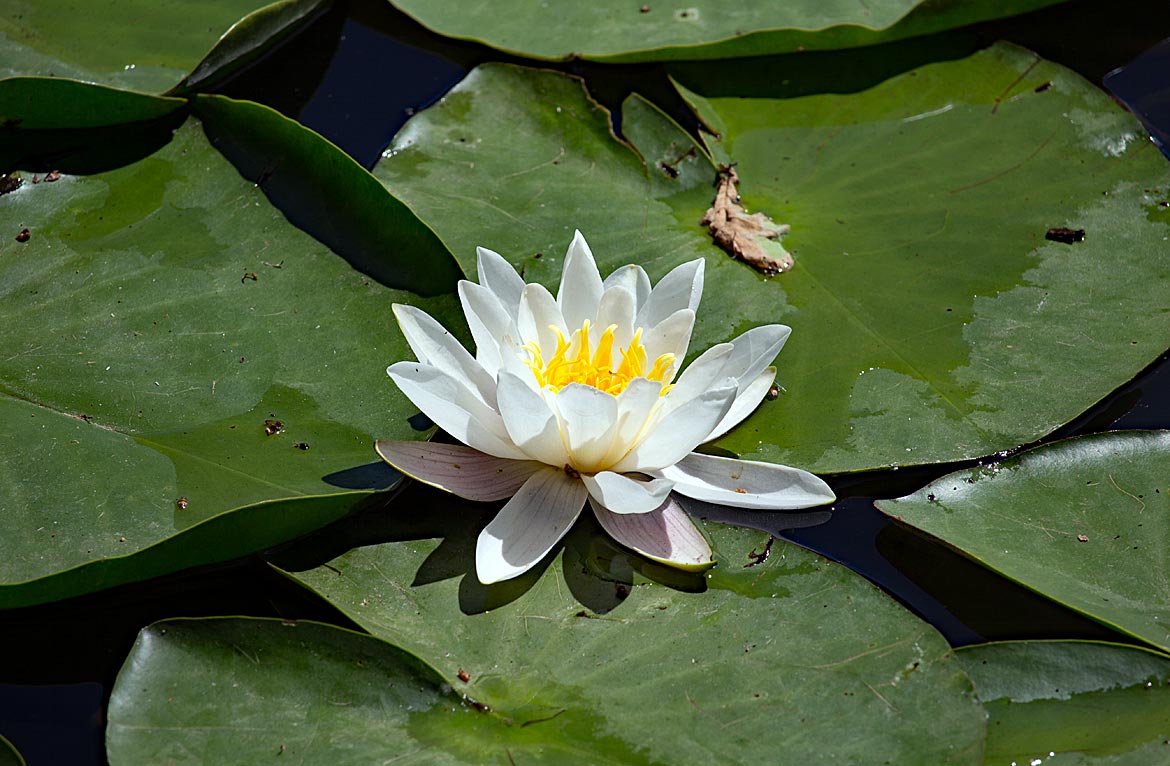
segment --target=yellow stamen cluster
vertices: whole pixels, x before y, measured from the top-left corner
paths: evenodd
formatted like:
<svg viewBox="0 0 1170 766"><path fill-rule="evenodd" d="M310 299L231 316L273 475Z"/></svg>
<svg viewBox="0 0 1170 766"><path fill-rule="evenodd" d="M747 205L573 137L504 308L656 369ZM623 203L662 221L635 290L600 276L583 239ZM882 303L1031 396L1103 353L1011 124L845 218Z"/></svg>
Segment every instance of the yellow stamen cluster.
<svg viewBox="0 0 1170 766"><path fill-rule="evenodd" d="M618 350L619 361L614 359L614 335L617 325L610 325L602 334L595 346L590 342L590 320L585 320L580 330L575 330L569 340L556 326L549 326L557 338L557 348L546 363L539 346L533 341L523 345L530 357L527 363L541 387L559 391L569 383L579 383L593 387L613 395L619 394L633 379L643 377L653 381L664 382L675 362L675 355L670 353L660 355L647 370L647 352L641 341L642 327L636 330L628 348ZM662 394L670 387L664 385Z"/></svg>

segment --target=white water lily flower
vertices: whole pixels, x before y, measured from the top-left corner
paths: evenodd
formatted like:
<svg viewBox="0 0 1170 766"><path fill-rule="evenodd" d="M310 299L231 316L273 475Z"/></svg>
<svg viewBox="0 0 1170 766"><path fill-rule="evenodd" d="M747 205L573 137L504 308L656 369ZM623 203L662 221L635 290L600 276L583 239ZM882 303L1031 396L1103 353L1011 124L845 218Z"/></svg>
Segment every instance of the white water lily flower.
<svg viewBox="0 0 1170 766"><path fill-rule="evenodd" d="M827 485L813 474L786 466L703 455L691 450L727 432L754 410L771 387L776 369L769 366L791 332L785 325L763 325L707 350L681 372L703 286L704 262L700 259L676 267L652 288L643 268L629 264L602 280L585 238L577 231L567 253L556 298L540 284L526 284L498 253L478 248L479 284L461 280L458 292L477 349L475 358L432 317L411 305L394 305L395 316L418 361L393 363L386 371L404 393L433 422L463 444L378 441L377 452L402 473L470 500L510 500L478 536L476 574L485 585L518 576L540 561L566 533L588 501L602 527L620 543L655 561L686 569L703 569L713 563L710 547L679 504L676 495L748 509L790 510L821 505L836 499Z"/></svg>

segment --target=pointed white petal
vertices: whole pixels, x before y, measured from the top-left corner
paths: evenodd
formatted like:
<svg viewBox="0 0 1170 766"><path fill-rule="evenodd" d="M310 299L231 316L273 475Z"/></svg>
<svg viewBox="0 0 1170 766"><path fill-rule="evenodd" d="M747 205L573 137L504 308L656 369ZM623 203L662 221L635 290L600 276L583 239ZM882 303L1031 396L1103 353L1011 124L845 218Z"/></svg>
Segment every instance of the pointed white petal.
<svg viewBox="0 0 1170 766"><path fill-rule="evenodd" d="M567 252L562 271L562 277L557 296L557 303L568 326L575 329L580 327L585 319L594 320L602 293L602 281L593 256L582 234L577 230Z"/></svg>
<svg viewBox="0 0 1170 766"><path fill-rule="evenodd" d="M751 384L761 372L772 363L790 335L791 329L785 325L772 324L753 328L731 341L733 351L723 372L726 375L737 379L741 391Z"/></svg>
<svg viewBox="0 0 1170 766"><path fill-rule="evenodd" d="M522 460L529 458L512 444L499 413L485 404L460 381L435 367L415 362L399 362L387 368L387 372L407 398L435 423L456 439L480 451L497 457Z"/></svg>
<svg viewBox="0 0 1170 766"><path fill-rule="evenodd" d="M621 458L630 448L636 444L645 429L653 425L651 417L655 407L661 400L662 384L643 378L636 378L630 382L617 398L617 428L614 444L620 451L613 459Z"/></svg>
<svg viewBox="0 0 1170 766"><path fill-rule="evenodd" d="M641 266L634 264L629 264L619 268L613 272L604 280L603 285L605 289L615 286L622 286L629 290L635 297L635 311L639 310L646 301L651 291L651 286L649 278L645 271Z"/></svg>
<svg viewBox="0 0 1170 766"><path fill-rule="evenodd" d="M420 361L437 368L460 381L487 406L495 408L495 381L487 372L452 335L427 313L413 306L402 304L392 304L393 311L408 344Z"/></svg>
<svg viewBox="0 0 1170 766"><path fill-rule="evenodd" d="M608 534L621 544L650 559L686 570L694 571L709 568L714 562L710 547L684 510L673 499L669 499L658 508L648 513L634 514L622 514L614 513L596 503L591 496L590 503L597 519Z"/></svg>
<svg viewBox="0 0 1170 766"><path fill-rule="evenodd" d="M642 337L650 364L661 355L669 353L676 357L675 374L687 352L695 319L695 312L689 309L680 309L647 331Z"/></svg>
<svg viewBox="0 0 1170 766"><path fill-rule="evenodd" d="M648 327L654 326L679 309L687 308L697 312L703 289L705 263L703 259L696 259L675 268L654 286L644 305L640 309L636 320L637 326Z"/></svg>
<svg viewBox="0 0 1170 766"><path fill-rule="evenodd" d="M491 377L497 373L501 363L501 343L505 337L516 337L515 311L509 313L493 293L485 287L462 279L458 286L459 298L476 346L476 360Z"/></svg>
<svg viewBox="0 0 1170 766"><path fill-rule="evenodd" d="M737 388L728 380L720 387L706 392L692 399L686 406L663 415L639 444L609 470L622 473L655 471L674 464L692 451L710 432L730 408Z"/></svg>
<svg viewBox="0 0 1170 766"><path fill-rule="evenodd" d="M733 350L732 344L722 343L708 349L684 369L664 398L664 413L685 405L691 400L728 378L723 371Z"/></svg>
<svg viewBox="0 0 1170 766"><path fill-rule="evenodd" d="M809 472L783 465L732 459L693 453L672 466L662 469L658 474L676 482L675 491L686 496L709 502L737 507L760 509L787 510L813 507L833 502L837 498L827 484Z"/></svg>
<svg viewBox="0 0 1170 766"><path fill-rule="evenodd" d="M587 385L571 383L555 394L549 394L559 418L559 427L569 454L569 464L583 474L609 467L598 464L609 451L617 426L617 402L614 396Z"/></svg>
<svg viewBox="0 0 1170 766"><path fill-rule="evenodd" d="M635 301L634 294L623 286L614 286L606 289L603 293L598 307L595 324L596 332L592 333L594 345L609 326L616 325L614 336L614 358L618 359L618 351L629 347L634 331Z"/></svg>
<svg viewBox="0 0 1170 766"><path fill-rule="evenodd" d="M427 442L412 442L380 440L375 443L376 452L389 464L404 474L422 482L470 500L479 501L497 501L513 496L531 475L544 466L540 462L503 459L491 456L467 446Z"/></svg>
<svg viewBox="0 0 1170 766"><path fill-rule="evenodd" d="M525 283L512 266L500 254L485 248L477 247L478 282L497 297L501 304L511 315L515 315Z"/></svg>
<svg viewBox="0 0 1170 766"><path fill-rule="evenodd" d="M587 493L583 484L560 469L544 468L533 474L479 535L476 550L476 569L478 579L486 585L518 576L540 561L564 535L576 519L584 505Z"/></svg>
<svg viewBox="0 0 1170 766"><path fill-rule="evenodd" d="M770 389L776 374L776 367L768 367L738 393L730 409L723 419L709 435L705 441L710 441L718 438L737 425L752 413L759 405Z"/></svg>
<svg viewBox="0 0 1170 766"><path fill-rule="evenodd" d="M497 393L500 411L504 424L513 443L529 456L551 466L562 467L569 461L555 415L543 397L519 377L509 372L501 372Z"/></svg>
<svg viewBox="0 0 1170 766"><path fill-rule="evenodd" d="M546 356L551 355L557 347L556 338L550 327L556 326L567 339L570 335L560 309L550 293L541 284L533 283L525 286L520 302L517 323L520 345L534 341ZM581 327L579 322L576 327Z"/></svg>
<svg viewBox="0 0 1170 766"><path fill-rule="evenodd" d="M593 475L583 474L581 477L591 497L603 506L619 514L637 514L646 513L659 507L666 499L673 485L669 480L655 479L645 481L609 471L603 471Z"/></svg>

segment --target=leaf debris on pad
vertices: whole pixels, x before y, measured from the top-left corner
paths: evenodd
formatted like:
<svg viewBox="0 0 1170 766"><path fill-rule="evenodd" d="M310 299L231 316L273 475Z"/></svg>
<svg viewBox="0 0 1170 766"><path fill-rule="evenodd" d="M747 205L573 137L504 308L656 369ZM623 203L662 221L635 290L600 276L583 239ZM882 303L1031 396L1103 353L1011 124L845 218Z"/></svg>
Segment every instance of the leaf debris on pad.
<svg viewBox="0 0 1170 766"><path fill-rule="evenodd" d="M789 270L793 265L792 257L779 242L781 236L788 233L790 227L786 224L776 224L764 213L747 214L742 204L737 190L738 176L733 166L720 166L717 179L717 190L713 204L700 220L700 225L707 226L715 243L733 257L742 261L765 275L773 275Z"/></svg>

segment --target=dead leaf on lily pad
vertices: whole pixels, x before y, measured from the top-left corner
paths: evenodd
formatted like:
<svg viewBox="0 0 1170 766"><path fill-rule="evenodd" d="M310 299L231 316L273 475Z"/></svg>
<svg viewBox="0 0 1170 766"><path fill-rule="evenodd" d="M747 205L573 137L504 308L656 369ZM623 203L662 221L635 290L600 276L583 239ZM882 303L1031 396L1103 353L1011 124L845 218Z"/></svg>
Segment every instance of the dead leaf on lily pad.
<svg viewBox="0 0 1170 766"><path fill-rule="evenodd" d="M766 275L773 275L789 270L793 265L792 257L779 242L780 237L789 231L789 225L774 223L766 214L759 212L749 215L742 205L737 189L739 179L733 166L720 166L716 194L712 205L699 222L707 226L716 244L730 255Z"/></svg>

